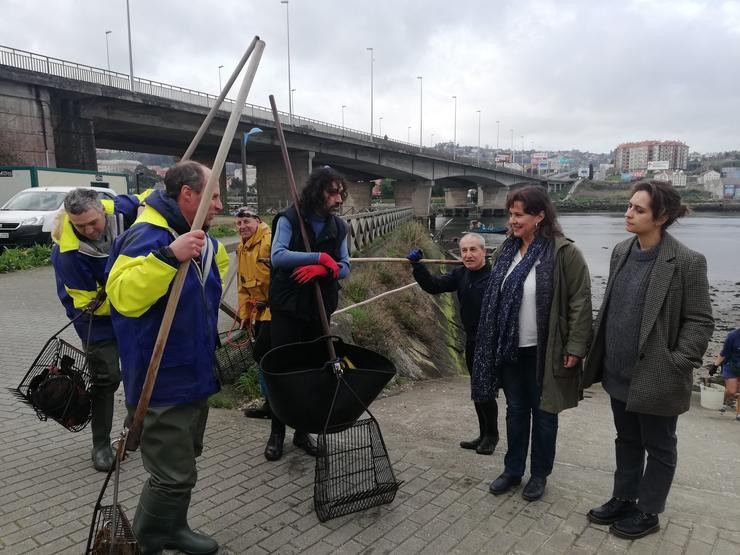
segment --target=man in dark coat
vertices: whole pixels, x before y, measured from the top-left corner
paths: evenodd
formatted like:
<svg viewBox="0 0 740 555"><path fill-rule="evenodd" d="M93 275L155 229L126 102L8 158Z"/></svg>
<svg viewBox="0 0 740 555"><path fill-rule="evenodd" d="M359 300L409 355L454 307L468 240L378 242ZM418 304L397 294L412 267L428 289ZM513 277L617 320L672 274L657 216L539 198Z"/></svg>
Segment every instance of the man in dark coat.
<svg viewBox="0 0 740 555"><path fill-rule="evenodd" d="M433 276L421 261L423 254L419 249L412 250L407 257L412 262L413 276L425 292L432 294L457 291L460 308L460 313L466 335L465 354L466 366L470 374L472 368L481 304L492 268L486 260L485 240L480 234L468 233L460 240L460 250L463 263L463 267L457 267L443 275ZM495 398L488 401L474 404L479 424L479 436L472 440L459 442L462 448L475 450L478 454L491 455L500 439L497 425L498 409L497 402Z"/></svg>

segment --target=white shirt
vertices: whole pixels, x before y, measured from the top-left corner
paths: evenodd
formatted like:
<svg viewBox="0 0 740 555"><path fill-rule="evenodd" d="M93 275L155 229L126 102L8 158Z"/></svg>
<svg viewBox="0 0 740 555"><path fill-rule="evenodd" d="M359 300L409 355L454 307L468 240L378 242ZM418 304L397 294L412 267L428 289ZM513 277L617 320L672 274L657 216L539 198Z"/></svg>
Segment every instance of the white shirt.
<svg viewBox="0 0 740 555"><path fill-rule="evenodd" d="M539 257L525 279L523 286L522 298L519 315L519 347L537 346L536 296L536 268L540 263ZM518 250L503 280L505 281L522 258L521 254Z"/></svg>

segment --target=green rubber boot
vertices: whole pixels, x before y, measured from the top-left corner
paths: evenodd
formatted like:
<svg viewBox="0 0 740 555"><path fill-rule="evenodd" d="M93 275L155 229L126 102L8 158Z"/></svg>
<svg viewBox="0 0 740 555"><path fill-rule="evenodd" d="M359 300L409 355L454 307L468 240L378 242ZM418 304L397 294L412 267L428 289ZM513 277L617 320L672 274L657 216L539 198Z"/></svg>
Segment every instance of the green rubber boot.
<svg viewBox="0 0 740 555"><path fill-rule="evenodd" d="M160 555L171 536L174 522L181 504L180 500L171 498L151 489L147 480L143 488L136 511L132 528L142 555Z"/></svg>
<svg viewBox="0 0 740 555"><path fill-rule="evenodd" d="M169 549L176 549L190 555L208 555L216 553L219 547L218 543L211 537L195 532L191 530L187 521L187 515L191 499L191 494L187 493L181 500L175 515L172 531L169 538L165 543L165 547Z"/></svg>
<svg viewBox="0 0 740 555"><path fill-rule="evenodd" d="M93 403L91 425L93 447L91 455L93 466L96 470L106 472L110 470L114 462L114 456L110 444L111 440L110 437L112 426L112 422L114 407L114 392L107 392L94 396Z"/></svg>

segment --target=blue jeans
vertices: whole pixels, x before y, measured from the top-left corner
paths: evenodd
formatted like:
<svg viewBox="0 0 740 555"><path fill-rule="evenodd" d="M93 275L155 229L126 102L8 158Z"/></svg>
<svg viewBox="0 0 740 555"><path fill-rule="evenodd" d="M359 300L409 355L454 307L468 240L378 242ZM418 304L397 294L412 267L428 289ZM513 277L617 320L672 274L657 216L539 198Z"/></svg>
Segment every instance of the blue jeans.
<svg viewBox="0 0 740 555"><path fill-rule="evenodd" d="M531 475L545 478L551 474L555 455L558 424L558 415L539 410L540 389L537 383L537 347L525 347L518 350L517 361L503 365L501 372L501 381L507 402L506 415L507 442L508 448L505 457L505 474L522 477L525 469L531 427L532 446L531 451Z"/></svg>

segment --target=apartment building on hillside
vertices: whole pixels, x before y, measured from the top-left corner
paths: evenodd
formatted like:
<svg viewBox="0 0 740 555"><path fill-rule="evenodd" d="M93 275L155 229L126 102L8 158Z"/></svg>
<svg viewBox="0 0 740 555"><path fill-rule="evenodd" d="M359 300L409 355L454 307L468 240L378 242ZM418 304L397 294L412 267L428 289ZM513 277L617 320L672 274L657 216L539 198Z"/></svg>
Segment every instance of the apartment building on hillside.
<svg viewBox="0 0 740 555"><path fill-rule="evenodd" d="M689 146L679 141L640 141L642 142L625 143L618 145L615 150L615 170L620 171L627 171L648 170L651 162L667 162L668 166L660 169L677 170L686 170L689 154Z"/></svg>

